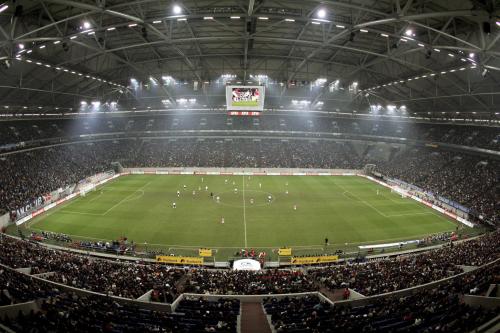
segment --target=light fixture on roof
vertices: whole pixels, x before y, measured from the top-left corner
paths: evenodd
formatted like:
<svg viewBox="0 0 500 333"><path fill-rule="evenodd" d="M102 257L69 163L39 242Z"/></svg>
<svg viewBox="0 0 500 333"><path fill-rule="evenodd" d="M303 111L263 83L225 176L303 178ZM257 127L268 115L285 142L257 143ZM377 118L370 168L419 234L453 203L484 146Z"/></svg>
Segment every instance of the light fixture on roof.
<svg viewBox="0 0 500 333"><path fill-rule="evenodd" d="M211 16L206 16L202 18L205 20L213 20L213 17Z"/></svg>
<svg viewBox="0 0 500 333"><path fill-rule="evenodd" d="M182 7L176 4L173 7L173 13L176 15L178 15L182 13Z"/></svg>
<svg viewBox="0 0 500 333"><path fill-rule="evenodd" d="M496 25L500 27L500 21L496 21Z"/></svg>
<svg viewBox="0 0 500 333"><path fill-rule="evenodd" d="M413 36L413 31L412 29L408 29L405 31L405 35L408 36Z"/></svg>
<svg viewBox="0 0 500 333"><path fill-rule="evenodd" d="M135 23L131 23L133 24L129 24L128 27L133 28L131 27L135 27L138 25Z"/></svg>
<svg viewBox="0 0 500 333"><path fill-rule="evenodd" d="M325 18L327 14L326 10L323 8L322 8L318 10L317 13L317 17L321 18Z"/></svg>
<svg viewBox="0 0 500 333"><path fill-rule="evenodd" d="M343 29L346 27L343 25L336 25L337 28Z"/></svg>
<svg viewBox="0 0 500 333"><path fill-rule="evenodd" d="M112 31L116 30L116 27L111 27L106 29L108 30L106 31Z"/></svg>
<svg viewBox="0 0 500 333"><path fill-rule="evenodd" d="M475 57L475 53L471 53L473 52L469 53L469 58L474 59Z"/></svg>
<svg viewBox="0 0 500 333"><path fill-rule="evenodd" d="M317 21L312 21L311 23L316 25L320 25L321 23Z"/></svg>
<svg viewBox="0 0 500 333"><path fill-rule="evenodd" d="M0 13L1 13L8 9L9 6L7 4L3 4L1 5L0 6Z"/></svg>
<svg viewBox="0 0 500 333"><path fill-rule="evenodd" d="M259 20L267 20L270 18L266 17L258 17Z"/></svg>
<svg viewBox="0 0 500 333"><path fill-rule="evenodd" d="M295 20L294 19L286 18L285 21L288 22L295 22Z"/></svg>
<svg viewBox="0 0 500 333"><path fill-rule="evenodd" d="M84 22L83 23L83 29L84 29L86 30L91 28L91 26L90 22L86 21Z"/></svg>
<svg viewBox="0 0 500 333"><path fill-rule="evenodd" d="M159 24L163 21L160 20L156 20L151 23L155 24Z"/></svg>
<svg viewBox="0 0 500 333"><path fill-rule="evenodd" d="M76 34L75 36L71 36L70 39L72 40L77 38Z"/></svg>
<svg viewBox="0 0 500 333"><path fill-rule="evenodd" d="M441 53L440 49L434 48L434 51L439 53L440 51Z"/></svg>
<svg viewBox="0 0 500 333"><path fill-rule="evenodd" d="M448 56L453 57L455 57L455 55L451 53L448 53Z"/></svg>
<svg viewBox="0 0 500 333"><path fill-rule="evenodd" d="M364 29L360 29L360 32L367 33L368 33L368 30Z"/></svg>
<svg viewBox="0 0 500 333"><path fill-rule="evenodd" d="M240 16L231 16L230 19L240 19Z"/></svg>
<svg viewBox="0 0 500 333"><path fill-rule="evenodd" d="M390 36L388 35L383 33L379 35L383 36L382 37L388 38Z"/></svg>
<svg viewBox="0 0 500 333"><path fill-rule="evenodd" d="M43 45L42 45L38 48L43 49L47 46Z"/></svg>
<svg viewBox="0 0 500 333"><path fill-rule="evenodd" d="M18 47L20 50L24 50L25 49L25 45L21 43L19 45L18 43Z"/></svg>

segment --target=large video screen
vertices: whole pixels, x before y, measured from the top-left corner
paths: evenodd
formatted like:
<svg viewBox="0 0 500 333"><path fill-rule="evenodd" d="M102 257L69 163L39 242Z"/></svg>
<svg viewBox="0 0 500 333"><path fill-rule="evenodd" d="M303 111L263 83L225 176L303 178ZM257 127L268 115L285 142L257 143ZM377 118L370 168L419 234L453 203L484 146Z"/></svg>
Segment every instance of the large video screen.
<svg viewBox="0 0 500 333"><path fill-rule="evenodd" d="M265 90L263 86L226 86L226 102L228 111L263 111L265 94Z"/></svg>

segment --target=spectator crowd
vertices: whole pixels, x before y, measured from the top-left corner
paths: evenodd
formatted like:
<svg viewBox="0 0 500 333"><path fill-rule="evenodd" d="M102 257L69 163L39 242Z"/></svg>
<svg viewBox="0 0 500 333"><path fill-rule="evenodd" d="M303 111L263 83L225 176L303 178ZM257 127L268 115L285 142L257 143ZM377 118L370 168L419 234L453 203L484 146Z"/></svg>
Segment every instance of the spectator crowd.
<svg viewBox="0 0 500 333"><path fill-rule="evenodd" d="M348 118L335 115L323 115L288 113L284 112L276 113L265 113L257 119L250 117L230 117L223 113L201 114L185 112L176 114L167 113L160 115L94 115L88 118L83 117L62 119L40 118L33 120L13 120L0 122L0 146L22 142L26 145L31 141L44 140L54 142L66 141L84 135L125 133L131 135L147 131L151 133L164 134L168 131L201 130L234 130L306 132L314 136L329 133L352 135L365 135L412 139L430 142L441 142L453 144L486 148L498 150L500 146L500 132L498 127L467 124L453 124L381 119Z"/></svg>
<svg viewBox="0 0 500 333"><path fill-rule="evenodd" d="M0 157L0 167L3 171L0 175L0 212L12 212L38 200L50 192L78 182L88 176L111 169L111 163L117 161L125 167L207 167L304 168L347 169L361 169L367 164L376 164L377 170L383 174L415 185L427 191L454 201L471 209L476 219L498 220L500 208L498 193L500 163L494 160L457 153L416 148L399 151L393 149L384 157L376 157L370 146L361 146L348 142L308 139L281 140L277 139L263 139L256 141L249 139L233 139L229 141L215 138L198 139L178 138L171 140L122 140L66 145L14 154Z"/></svg>
<svg viewBox="0 0 500 333"><path fill-rule="evenodd" d="M491 283L499 283L499 268L498 253L492 257L492 251L486 248L498 248L499 232L478 239L446 249L433 251L431 257L435 259L462 247L460 255L471 256L478 265L496 257L495 261L470 272L461 274L427 289L416 289L408 293L366 299L362 305L353 306L349 303L338 303L334 305L315 296L302 296L264 299L264 307L277 332L386 332L390 331L407 332L431 332L438 331L455 332L470 331L497 315L499 310L470 306L462 301L462 294L482 295ZM40 278L35 278L5 266L0 266L1 306L37 300L39 304L30 313L22 313L1 319L1 323L17 332L49 332L54 331L91 332L236 332L238 315L240 311L239 301L230 299L206 300L199 297L184 296L172 313L141 308L139 303L124 303L104 295L86 296L67 291ZM295 272L288 270L271 270L255 273L192 269L186 269L183 275L178 275L179 269L165 268L165 272L172 269L177 282L187 278L185 291L205 293L272 293L306 291L319 277L315 272ZM35 260L47 261L51 257L63 257L64 261L74 261L77 256L57 251L33 253L31 247L39 248L37 244L10 239L3 236L0 263L13 265L13 259L5 260L6 252L15 252L21 257L35 256L17 264L33 264ZM111 276L121 288L120 281L127 274L133 278L143 273L154 275L162 273L142 270L148 265L116 263L125 267L136 265L138 270L119 271L115 275L113 263L98 258L83 264L83 275L94 269L98 274ZM396 261L387 266L381 265L372 268L380 270L393 270L393 263L401 263L399 270L425 271L427 267L408 265L409 261ZM153 289L151 301L160 301L165 289L161 287ZM429 254L415 254L414 261L424 261L429 259ZM51 260L51 268L58 275L55 261ZM346 265L345 269L357 270L356 266ZM99 290L98 284L107 283L99 280L93 288ZM444 261L436 261L435 266L443 265ZM374 280L380 283L386 283L374 276ZM482 244L476 253L471 251L478 248L478 244ZM192 285L201 287L192 291ZM100 269L107 265L107 272ZM376 289L382 292L383 286ZM480 254L486 249L485 256ZM458 256L449 261L458 260ZM157 265L150 265L153 270Z"/></svg>
<svg viewBox="0 0 500 333"><path fill-rule="evenodd" d="M469 290L480 290L483 286L498 282L498 273L500 266L499 262L464 275L428 289L419 289L404 295L397 294L381 298L373 298L358 306L338 304L333 305L320 299L316 296L311 296L279 299L275 298L269 298L264 301L265 312L270 316L276 332L397 332L469 332L498 315L498 308L489 309L469 306L462 301L462 295L469 293Z"/></svg>
<svg viewBox="0 0 500 333"><path fill-rule="evenodd" d="M375 295L400 290L438 280L458 274L463 271L462 266L480 266L500 258L500 230L478 238L422 253L402 255L388 259L379 259L367 262L342 264L308 269L268 269L256 272L190 268L177 268L153 263L141 262L137 263L114 261L79 255L70 252L50 249L40 244L4 236L0 240L0 263L13 268L31 268L31 274L37 274L51 272L47 279L70 286L115 296L135 299L153 290L158 300L172 300L181 292L208 294L277 294L316 291L323 287L334 290L339 289L350 288L364 295Z"/></svg>

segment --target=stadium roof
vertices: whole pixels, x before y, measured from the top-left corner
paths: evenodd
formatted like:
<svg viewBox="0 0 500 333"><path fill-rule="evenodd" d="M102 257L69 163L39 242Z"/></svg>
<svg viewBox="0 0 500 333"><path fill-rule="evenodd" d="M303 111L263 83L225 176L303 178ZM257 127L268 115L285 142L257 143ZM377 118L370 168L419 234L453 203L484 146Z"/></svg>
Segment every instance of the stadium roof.
<svg viewBox="0 0 500 333"><path fill-rule="evenodd" d="M492 0L348 0L330 1L308 0L191 0L177 1L147 0L125 1L111 0L81 1L59 0L21 0L4 2L0 1L0 76L0 103L12 109L38 109L40 113L53 108L79 107L80 101L117 101L127 107L163 101L175 106L181 97L198 96L204 106L224 105L223 92L209 87L219 81L268 83L277 86L269 95L270 107L282 108L298 98L306 98L309 105L330 108L369 110L381 105L399 108L404 105L413 112L479 113L485 116L494 115L500 102L500 2ZM154 93L142 94L135 93L131 78L148 89L156 86ZM180 84L175 88L166 84L171 78Z"/></svg>

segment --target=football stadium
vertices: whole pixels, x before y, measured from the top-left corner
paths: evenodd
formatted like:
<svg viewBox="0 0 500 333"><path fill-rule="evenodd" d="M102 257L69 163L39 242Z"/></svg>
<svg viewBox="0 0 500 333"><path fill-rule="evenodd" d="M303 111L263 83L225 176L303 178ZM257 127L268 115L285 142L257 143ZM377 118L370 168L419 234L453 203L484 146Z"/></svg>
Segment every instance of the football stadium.
<svg viewBox="0 0 500 333"><path fill-rule="evenodd" d="M500 332L500 2L495 0L218 0L0 0L0 332L181 332L259 333L396 332Z"/></svg>

